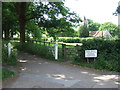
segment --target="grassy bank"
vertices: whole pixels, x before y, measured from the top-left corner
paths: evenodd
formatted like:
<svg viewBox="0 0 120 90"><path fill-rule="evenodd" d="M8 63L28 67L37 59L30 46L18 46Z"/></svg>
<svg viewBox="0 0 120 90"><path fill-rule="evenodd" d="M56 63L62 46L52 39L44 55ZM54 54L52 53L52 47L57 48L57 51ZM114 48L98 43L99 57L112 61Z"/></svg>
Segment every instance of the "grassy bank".
<svg viewBox="0 0 120 90"><path fill-rule="evenodd" d="M10 46L12 46L11 49L11 53L9 57L8 54L8 45L7 47L8 43L9 42L11 41L3 41L2 46L2 65L12 66L16 68L17 64L18 66L17 55L17 50L15 49L13 49L13 45ZM10 77L15 74L15 73L9 70L2 68L1 74L0 75L2 80L4 80L9 77Z"/></svg>
<svg viewBox="0 0 120 90"><path fill-rule="evenodd" d="M5 69L2 68L2 75L0 72L0 80L4 80L14 75L15 75L15 73L9 70Z"/></svg>

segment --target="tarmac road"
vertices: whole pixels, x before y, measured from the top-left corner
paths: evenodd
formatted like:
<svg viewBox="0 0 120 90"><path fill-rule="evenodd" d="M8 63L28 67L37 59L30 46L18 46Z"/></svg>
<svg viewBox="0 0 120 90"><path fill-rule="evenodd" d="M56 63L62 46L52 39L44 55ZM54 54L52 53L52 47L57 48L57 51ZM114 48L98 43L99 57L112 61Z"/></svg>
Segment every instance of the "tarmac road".
<svg viewBox="0 0 120 90"><path fill-rule="evenodd" d="M111 72L103 72L92 69L84 68L79 66L67 64L65 63L60 63L52 61L49 61L39 57L26 53L22 53L24 52L20 53L18 59L21 64L20 71L19 75L13 80L13 79L8 82L7 83L9 84L3 83L3 88L118 88L118 75Z"/></svg>

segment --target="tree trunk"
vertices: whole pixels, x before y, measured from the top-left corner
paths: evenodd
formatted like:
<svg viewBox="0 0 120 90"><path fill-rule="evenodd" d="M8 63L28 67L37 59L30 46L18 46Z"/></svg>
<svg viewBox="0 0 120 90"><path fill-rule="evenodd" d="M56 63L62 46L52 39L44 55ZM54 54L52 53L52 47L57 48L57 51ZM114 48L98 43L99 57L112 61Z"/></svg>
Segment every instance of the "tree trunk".
<svg viewBox="0 0 120 90"><path fill-rule="evenodd" d="M20 21L20 41L21 43L25 43L25 21L22 21L22 18Z"/></svg>
<svg viewBox="0 0 120 90"><path fill-rule="evenodd" d="M26 14L25 16L26 12L26 2L21 2L19 5L19 19L20 33L20 41L21 43L25 43L25 32L26 18Z"/></svg>
<svg viewBox="0 0 120 90"><path fill-rule="evenodd" d="M6 40L9 39L9 29L5 29L4 32L5 30L5 38Z"/></svg>
<svg viewBox="0 0 120 90"><path fill-rule="evenodd" d="M13 32L11 30L11 38L13 38Z"/></svg>

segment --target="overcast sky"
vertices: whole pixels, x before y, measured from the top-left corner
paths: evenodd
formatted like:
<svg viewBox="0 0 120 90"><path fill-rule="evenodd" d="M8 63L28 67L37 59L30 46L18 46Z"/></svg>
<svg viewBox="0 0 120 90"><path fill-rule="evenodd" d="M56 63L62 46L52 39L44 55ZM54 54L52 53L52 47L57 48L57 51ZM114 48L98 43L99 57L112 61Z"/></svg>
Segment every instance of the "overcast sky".
<svg viewBox="0 0 120 90"><path fill-rule="evenodd" d="M107 22L111 22L118 25L118 17L113 15L113 14L115 11L118 5L118 3L120 0L66 0L65 2L65 6L69 7L71 11L75 11L83 20L84 15L87 19L91 19L96 22L102 23Z"/></svg>

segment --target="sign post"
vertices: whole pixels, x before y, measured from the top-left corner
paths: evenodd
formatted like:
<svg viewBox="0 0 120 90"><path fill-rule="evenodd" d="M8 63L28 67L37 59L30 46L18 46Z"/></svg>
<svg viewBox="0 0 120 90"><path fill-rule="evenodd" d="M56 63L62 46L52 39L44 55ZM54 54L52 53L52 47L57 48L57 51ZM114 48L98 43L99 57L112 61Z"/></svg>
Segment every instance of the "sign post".
<svg viewBox="0 0 120 90"><path fill-rule="evenodd" d="M8 43L8 56L10 56L11 52L11 45L12 44Z"/></svg>
<svg viewBox="0 0 120 90"><path fill-rule="evenodd" d="M87 58L87 62L89 63L89 58L94 58L94 62L95 60L95 59L97 56L97 50L85 50L85 58Z"/></svg>

